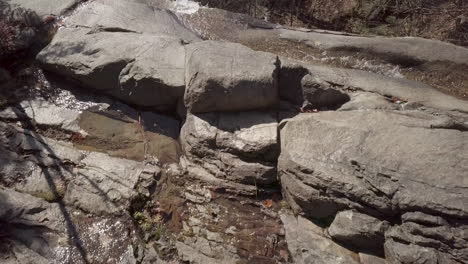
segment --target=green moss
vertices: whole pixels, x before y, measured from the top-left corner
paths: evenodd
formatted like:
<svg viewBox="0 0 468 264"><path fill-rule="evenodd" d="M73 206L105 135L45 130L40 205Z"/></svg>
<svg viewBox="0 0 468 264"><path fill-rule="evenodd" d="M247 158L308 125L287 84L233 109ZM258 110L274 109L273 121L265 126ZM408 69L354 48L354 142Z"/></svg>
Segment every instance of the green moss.
<svg viewBox="0 0 468 264"><path fill-rule="evenodd" d="M398 21L397 20L396 16L390 16L386 17L385 21L390 24L394 24Z"/></svg>
<svg viewBox="0 0 468 264"><path fill-rule="evenodd" d="M144 220L147 217L141 212L135 212L133 216L133 217L135 220L135 221L139 222Z"/></svg>
<svg viewBox="0 0 468 264"><path fill-rule="evenodd" d="M285 209L289 209L290 207L286 200L282 200L281 202L280 200L279 206L280 204L280 208Z"/></svg>
<svg viewBox="0 0 468 264"><path fill-rule="evenodd" d="M151 237L155 239L156 240L160 240L162 238L167 236L167 230L164 224L160 223L155 225L153 233L152 232Z"/></svg>
<svg viewBox="0 0 468 264"><path fill-rule="evenodd" d="M65 193L65 188L61 187L57 187L56 192L50 191L38 191L31 193L31 195L41 198L47 201L48 202L56 202L60 200L64 197Z"/></svg>
<svg viewBox="0 0 468 264"><path fill-rule="evenodd" d="M161 216L157 215L153 218L149 216L143 212L135 212L133 215L134 220L135 220L142 231L146 233L150 233L150 238L153 239L158 240L167 235L167 230L165 226L162 222Z"/></svg>

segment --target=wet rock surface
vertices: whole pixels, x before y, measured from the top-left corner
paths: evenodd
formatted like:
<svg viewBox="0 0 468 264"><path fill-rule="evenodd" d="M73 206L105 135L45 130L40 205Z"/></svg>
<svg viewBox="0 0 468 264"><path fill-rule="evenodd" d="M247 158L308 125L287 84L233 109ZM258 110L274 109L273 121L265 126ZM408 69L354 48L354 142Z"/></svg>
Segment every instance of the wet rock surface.
<svg viewBox="0 0 468 264"><path fill-rule="evenodd" d="M332 32L289 28L185 1L143 0L94 0L73 9L74 3L64 1L53 7L44 0L29 5L36 14L50 9L59 19L51 24L57 32L49 45L39 53L36 61L10 65L0 73L0 263L362 263L467 263L468 259L466 231L468 226L467 161L468 102L437 91L431 82L421 76L418 67L427 66L437 76L443 76L456 65L462 65L465 49L448 44L420 39L363 38ZM436 83L451 89L463 87L462 66L453 72L462 82L454 82L452 77ZM445 65L443 69L427 65ZM408 81L408 71L415 74Z"/></svg>
<svg viewBox="0 0 468 264"><path fill-rule="evenodd" d="M62 263L72 262L77 263L102 262L102 254L109 254L109 262L115 263L124 259L133 259L132 240L134 229L132 221L125 212L135 192L133 186L123 187L115 183L115 173L119 168L109 171L100 170L92 165L106 161L104 156L99 159L92 154L89 156L76 150L69 144L42 137L33 131L23 130L2 122L2 149L1 192L2 212L1 216L2 230L2 258L9 263L49 263L53 262ZM136 169L126 164L122 164L120 169L130 171ZM139 173L135 171L134 181L139 181ZM94 164L89 163L89 159L94 159ZM111 218L106 213L115 213ZM120 203L112 207L111 203ZM78 209L85 209L89 214ZM117 164L107 163L113 167ZM123 180L128 181L127 176Z"/></svg>

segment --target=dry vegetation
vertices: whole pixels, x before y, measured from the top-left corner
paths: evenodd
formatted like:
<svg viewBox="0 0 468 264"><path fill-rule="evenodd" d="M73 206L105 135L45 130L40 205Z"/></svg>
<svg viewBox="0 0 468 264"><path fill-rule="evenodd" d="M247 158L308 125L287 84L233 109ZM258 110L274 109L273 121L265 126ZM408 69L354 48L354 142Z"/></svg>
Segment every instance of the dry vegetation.
<svg viewBox="0 0 468 264"><path fill-rule="evenodd" d="M312 28L316 27L327 29L345 31L362 34L369 34L393 36L417 36L448 41L460 45L468 46L468 1L464 0L200 0L202 4L231 11L250 14L255 17L264 19L277 23L293 26L299 26Z"/></svg>

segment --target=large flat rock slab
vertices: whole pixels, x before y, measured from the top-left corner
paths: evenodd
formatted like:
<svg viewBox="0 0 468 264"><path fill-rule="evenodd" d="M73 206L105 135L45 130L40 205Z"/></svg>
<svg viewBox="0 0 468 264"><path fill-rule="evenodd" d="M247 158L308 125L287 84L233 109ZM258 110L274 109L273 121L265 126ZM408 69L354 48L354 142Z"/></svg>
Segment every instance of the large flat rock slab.
<svg viewBox="0 0 468 264"><path fill-rule="evenodd" d="M315 198L327 200L332 197L345 203L329 201L339 207L345 205L360 208L370 207L385 214L394 214L402 211L420 208L446 215L464 218L468 217L466 205L468 194L465 190L468 184L466 176L468 154L466 145L468 133L453 129L435 129L444 121L425 114L418 114L414 112L356 111L346 112L324 112L316 114L304 114L285 122L281 132L282 151L279 161L279 169L283 179L302 182L305 189L313 189L326 184L331 194ZM326 211L316 210L310 214L327 216ZM332 190L345 194L343 198L333 196ZM291 191L291 195L299 197L297 192ZM376 195L376 190L386 195ZM333 209L328 213L334 211L332 206L323 209ZM316 200L312 196L306 198ZM337 184L327 183L328 180Z"/></svg>
<svg viewBox="0 0 468 264"><path fill-rule="evenodd" d="M52 42L38 54L37 58L46 70L77 80L85 86L113 96L131 104L164 110L175 108L177 100L183 96L185 83L184 75L185 57L185 49L178 38L125 32L108 32L83 28L65 28L58 31Z"/></svg>
<svg viewBox="0 0 468 264"><path fill-rule="evenodd" d="M345 50L366 52L373 55L382 56L386 59L397 64L412 64L420 62L424 62L447 61L459 64L468 64L468 49L463 47L441 41L412 37L386 38L388 37L371 37L353 36L342 34L338 34L323 32L306 32L284 29L280 29L279 33L282 38L290 40L299 41L314 47L329 50Z"/></svg>
<svg viewBox="0 0 468 264"><path fill-rule="evenodd" d="M96 0L91 2L67 19L65 25L69 27L90 27L103 28L112 31L131 31L145 33L149 33L157 35L165 35L177 37L188 42L201 40L195 33L184 27L175 15L170 11L154 7L154 5L141 1L111 0Z"/></svg>
<svg viewBox="0 0 468 264"><path fill-rule="evenodd" d="M328 219L335 216L337 212L349 209L353 209L380 219L402 219L403 225L394 222L398 227L386 233L387 238L433 249L454 260L466 260L466 255L461 244L466 244L463 233L468 217L468 198L466 173L468 169L468 134L464 128L449 125L453 120L413 111L347 111L345 112L323 112L315 114L302 114L281 124L281 153L278 163L278 169L284 193L286 198L294 210L312 218ZM450 234L436 239L431 235L435 226L440 226L440 234ZM423 216L404 216L408 212L424 212ZM436 216L440 216L443 220L435 221Z"/></svg>

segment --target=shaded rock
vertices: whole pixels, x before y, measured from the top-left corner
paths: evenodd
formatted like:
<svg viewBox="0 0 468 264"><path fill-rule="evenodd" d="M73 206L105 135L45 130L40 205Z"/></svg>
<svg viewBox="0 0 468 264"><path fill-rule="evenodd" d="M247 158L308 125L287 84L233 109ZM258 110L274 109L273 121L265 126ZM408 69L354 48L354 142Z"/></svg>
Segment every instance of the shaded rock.
<svg viewBox="0 0 468 264"><path fill-rule="evenodd" d="M468 228L468 221L463 221L451 219L448 221L442 217L418 212L409 212L402 215L402 224L392 227L386 234L386 239L392 239L401 243L417 245L426 248L433 248L437 250L437 254L441 261L447 258L456 261L466 262L468 259L468 251L466 247L467 242L466 231ZM392 251L392 242L387 247Z"/></svg>
<svg viewBox="0 0 468 264"><path fill-rule="evenodd" d="M9 82L11 79L12 78L10 73L5 69L1 67L0 68L0 84L4 84Z"/></svg>
<svg viewBox="0 0 468 264"><path fill-rule="evenodd" d="M255 185L260 184L271 184L276 182L276 172L275 163L278 155L277 134L277 120L275 114L258 112L243 112L239 113L221 113L189 114L181 131L181 145L188 158L203 167L216 177L236 182Z"/></svg>
<svg viewBox="0 0 468 264"><path fill-rule="evenodd" d="M294 263L303 264L348 263L360 263L358 254L340 246L328 238L325 237L322 229L306 219L300 216L296 218L295 216L287 214L282 214L281 219L284 225L287 245L292 257Z"/></svg>
<svg viewBox="0 0 468 264"><path fill-rule="evenodd" d="M21 0L9 0L9 3L13 6L22 7L20 8L28 9L32 10L40 16L53 15L57 16L62 15L66 12L70 10L83 0L64 0L60 1L50 0L39 0L35 1Z"/></svg>
<svg viewBox="0 0 468 264"><path fill-rule="evenodd" d="M184 27L174 14L167 10L156 8L151 4L141 1L111 0L98 0L91 2L70 17L65 23L67 26L95 28L100 28L104 31L113 32L134 32L149 33L157 35L164 35L176 37L188 42L201 40L196 34Z"/></svg>
<svg viewBox="0 0 468 264"><path fill-rule="evenodd" d="M148 196L151 187L160 171L157 166L124 159L114 158L102 153L93 152L84 154L74 149L71 144L57 141L43 137L31 131L19 129L3 124L0 149L2 149L0 161L3 165L0 170L0 184L31 194L49 201L59 201L64 198L64 203L98 215L105 214L121 214L129 208L131 201L139 195Z"/></svg>
<svg viewBox="0 0 468 264"><path fill-rule="evenodd" d="M0 187L0 221L2 225L2 248L0 255L0 261L7 263L89 263L101 262L103 258L115 263L121 260L125 260L129 263L134 263L131 237L133 234L131 222L124 218L104 218L97 216L87 216L71 208L66 207L61 203L49 203L33 196Z"/></svg>
<svg viewBox="0 0 468 264"><path fill-rule="evenodd" d="M31 194L49 201L55 201L62 198L66 189L67 182L73 178L70 164L75 164L85 157L83 154L73 149L71 144L41 137L33 131L20 129L8 125L4 123L0 123L2 133L0 133L0 164L2 165L0 169L0 185L7 186L13 188L19 191Z"/></svg>
<svg viewBox="0 0 468 264"><path fill-rule="evenodd" d="M309 74L304 77L301 82L301 87L302 85L305 100L307 104L314 108L325 108L334 109L340 106L345 103L350 99L348 95L331 87L333 86L329 84L320 79Z"/></svg>
<svg viewBox="0 0 468 264"><path fill-rule="evenodd" d="M346 245L360 249L364 251L374 251L378 253L383 253L384 233L389 228L389 223L386 221L381 221L373 217L353 211L349 210L339 212L328 229L328 232L333 239Z"/></svg>
<svg viewBox="0 0 468 264"><path fill-rule="evenodd" d="M80 129L78 125L78 119L80 112L60 107L41 99L36 99L22 102L17 106L9 107L0 112L0 117L7 119L21 119L26 118L30 119L33 124L56 127L65 130L76 132L80 132Z"/></svg>
<svg viewBox="0 0 468 264"><path fill-rule="evenodd" d="M48 32L47 31L50 25L45 24L42 17L46 15L41 9L40 5L36 6L35 3L31 3L28 1L17 0L13 1L0 1L0 18L2 30L2 40L0 43L0 59L2 62L2 66L8 66L11 61L15 61L30 54L27 53L33 53L37 52L46 44ZM60 12L64 11L59 7L53 11ZM45 0L49 5L51 5L53 1L49 1Z"/></svg>
<svg viewBox="0 0 468 264"><path fill-rule="evenodd" d="M2 222L12 224L17 224L29 226L33 226L37 225L46 227L51 229L52 231L59 232L66 230L64 224L65 220L61 212L58 204L50 204L44 200L32 196L27 194L23 194L6 188L0 187L0 195L1 201L0 218Z"/></svg>
<svg viewBox="0 0 468 264"><path fill-rule="evenodd" d="M339 34L312 32L304 32L285 29L280 29L280 36L285 39L299 41L316 48L331 50L343 50L358 51L381 57L393 63L407 66L416 64L426 61L432 62L435 61L448 61L460 64L466 64L468 60L468 49L463 47L441 41L412 37L389 38L383 37L373 37L351 36Z"/></svg>
<svg viewBox="0 0 468 264"><path fill-rule="evenodd" d="M35 131L24 129L1 122L0 123L0 127L2 130L0 134L0 140L2 147L7 148L11 151L21 154L34 154L32 155L28 155L29 160L45 165L51 165L55 164L55 160L59 159L73 163L78 163L84 156L82 153L74 149L70 143L58 141L53 139L47 138L42 136Z"/></svg>
<svg viewBox="0 0 468 264"><path fill-rule="evenodd" d="M150 107L161 110L175 109L178 98L182 97L185 85L184 74L184 67L185 49L178 38L126 32L109 32L83 28L66 28L59 30L52 42L38 54L37 58L46 70L77 80L87 87L109 94L131 104ZM120 43L116 47L115 43Z"/></svg>
<svg viewBox="0 0 468 264"><path fill-rule="evenodd" d="M439 216L430 215L420 212L408 212L404 214L401 217L402 222L412 222L424 224L432 226L439 226L448 225L448 223L443 217Z"/></svg>
<svg viewBox="0 0 468 264"><path fill-rule="evenodd" d="M187 46L186 71L186 92L184 96L184 101L189 112L196 113L218 111L245 111L273 107L279 100L278 96L277 75L279 63L275 56L267 53L257 52L239 44L213 41L206 41L191 44Z"/></svg>
<svg viewBox="0 0 468 264"><path fill-rule="evenodd" d="M281 99L286 101L293 105L293 108L297 109L301 108L302 111L316 109L335 109L348 101L349 101L349 96L341 91L337 90L335 86L327 82L304 67L293 67L287 62L285 66L282 66L279 75L279 91Z"/></svg>

